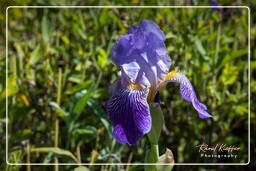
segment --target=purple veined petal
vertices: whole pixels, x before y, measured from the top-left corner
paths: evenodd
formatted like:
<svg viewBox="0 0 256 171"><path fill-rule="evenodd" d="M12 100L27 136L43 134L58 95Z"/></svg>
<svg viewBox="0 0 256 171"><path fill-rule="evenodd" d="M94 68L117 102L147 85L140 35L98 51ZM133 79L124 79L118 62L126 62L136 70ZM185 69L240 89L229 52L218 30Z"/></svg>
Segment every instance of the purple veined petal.
<svg viewBox="0 0 256 171"><path fill-rule="evenodd" d="M194 99L193 97L192 103L194 108L198 111L199 117L203 119L206 118L212 117L207 111L206 113L207 108L206 106L198 101L196 97Z"/></svg>
<svg viewBox="0 0 256 171"><path fill-rule="evenodd" d="M120 89L123 89L129 86L130 84L131 83L127 82L128 78L126 78L126 74L125 76L121 71L121 77L112 84L111 85L109 89L110 94L113 95L117 93Z"/></svg>
<svg viewBox="0 0 256 171"><path fill-rule="evenodd" d="M151 84L145 73L146 72L139 71L138 75L135 81L135 84L147 86L150 86Z"/></svg>
<svg viewBox="0 0 256 171"><path fill-rule="evenodd" d="M159 54L156 51L152 53L150 51L139 54L138 51L135 51L131 53L131 58L135 59L134 60L130 62L125 63L121 65L120 66L125 76L126 74L130 81L130 82L135 84L142 85L146 87L156 87L159 81L163 79L164 77L168 72L171 61L167 59L164 59L160 57L157 59L158 55L166 55L170 60L169 55L158 52Z"/></svg>
<svg viewBox="0 0 256 171"><path fill-rule="evenodd" d="M132 90L134 89L119 89L115 94L111 96L107 103L106 108L107 111L114 127L113 133L113 137L119 142L123 144L133 145L137 143L139 139L141 139L143 135L149 132L151 128L151 119L149 106L147 100L148 89Z"/></svg>
<svg viewBox="0 0 256 171"><path fill-rule="evenodd" d="M185 99L187 101L192 103L194 108L196 109L198 113L200 118L207 118L212 117L207 111L206 113L207 108L205 105L199 102L196 96L196 94L192 85L185 75L184 75L180 73L174 73L171 78L168 79L167 82L175 82L180 83L180 92L184 100Z"/></svg>
<svg viewBox="0 0 256 171"><path fill-rule="evenodd" d="M122 144L129 144L128 140L127 139L126 135L122 126L123 125L118 124L114 127L112 135L114 138L115 139Z"/></svg>

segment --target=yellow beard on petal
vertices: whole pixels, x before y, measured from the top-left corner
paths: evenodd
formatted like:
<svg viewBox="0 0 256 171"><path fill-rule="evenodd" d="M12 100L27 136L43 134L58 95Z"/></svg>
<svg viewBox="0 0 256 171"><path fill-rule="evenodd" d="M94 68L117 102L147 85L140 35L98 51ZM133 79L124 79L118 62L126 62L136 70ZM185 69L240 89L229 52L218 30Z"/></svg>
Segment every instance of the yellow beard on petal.
<svg viewBox="0 0 256 171"><path fill-rule="evenodd" d="M172 71L168 73L160 83L157 87L150 87L150 91L149 91L147 99L148 103L150 103L154 102L155 95L156 95L158 91L162 89L163 85L164 85L168 82L164 82L170 79L176 75L176 74L180 72L178 71ZM135 84L130 83L132 84L129 84L128 88L134 90L139 90L144 88L146 88L139 85Z"/></svg>
<svg viewBox="0 0 256 171"><path fill-rule="evenodd" d="M170 79L176 75L179 71L172 71L170 72L166 75L164 79L165 81Z"/></svg>
<svg viewBox="0 0 256 171"><path fill-rule="evenodd" d="M136 90L143 89L140 85L134 84L130 84L129 87L131 89Z"/></svg>

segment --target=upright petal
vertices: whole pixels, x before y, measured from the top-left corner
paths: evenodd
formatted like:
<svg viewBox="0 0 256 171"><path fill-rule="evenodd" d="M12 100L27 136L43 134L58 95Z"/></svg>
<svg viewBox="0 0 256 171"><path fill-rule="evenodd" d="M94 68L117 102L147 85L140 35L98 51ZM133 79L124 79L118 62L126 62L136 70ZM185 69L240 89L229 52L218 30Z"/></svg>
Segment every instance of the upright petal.
<svg viewBox="0 0 256 171"><path fill-rule="evenodd" d="M140 89L136 90L130 89L119 89L116 93L111 96L107 103L106 108L114 127L113 133L113 137L119 142L123 144L133 145L136 144L138 140L142 138L142 136L150 131L151 127L151 119L149 107L147 100L148 89Z"/></svg>
<svg viewBox="0 0 256 171"><path fill-rule="evenodd" d="M150 34L152 34L156 35L159 40L164 41L166 40L164 39L166 39L164 34L157 24L149 20L143 20L139 23L138 27L137 25L133 26L131 26L131 27L127 33L130 34L135 34L139 32L137 31L140 31L144 32L147 37Z"/></svg>
<svg viewBox="0 0 256 171"><path fill-rule="evenodd" d="M170 72L166 77L166 82L175 82L180 83L180 92L183 98L187 101L192 103L194 108L196 109L198 113L200 118L207 118L212 117L207 111L206 113L207 108L206 106L198 101L196 94L192 85L185 75L182 74L178 72Z"/></svg>
<svg viewBox="0 0 256 171"><path fill-rule="evenodd" d="M171 64L171 60L167 53L167 51L164 43L165 39L165 36L162 31L154 22L147 20L143 20L136 26L132 26L127 33L119 38L116 42L113 48L111 53L113 62L121 68L123 74L127 76L129 82L131 83L140 85L144 87L156 87L160 80L162 80L167 73Z"/></svg>
<svg viewBox="0 0 256 171"><path fill-rule="evenodd" d="M152 33L157 36L160 40L165 41L165 39L166 39L164 34L157 24L151 21L147 20L142 20L140 23L141 28L148 34Z"/></svg>
<svg viewBox="0 0 256 171"><path fill-rule="evenodd" d="M115 64L119 66L125 63L128 63L133 61L132 57L131 59L130 57L130 53L133 49L133 35L129 34L125 34L127 35L124 35L119 38L118 39L114 45L113 48L111 52L112 59Z"/></svg>

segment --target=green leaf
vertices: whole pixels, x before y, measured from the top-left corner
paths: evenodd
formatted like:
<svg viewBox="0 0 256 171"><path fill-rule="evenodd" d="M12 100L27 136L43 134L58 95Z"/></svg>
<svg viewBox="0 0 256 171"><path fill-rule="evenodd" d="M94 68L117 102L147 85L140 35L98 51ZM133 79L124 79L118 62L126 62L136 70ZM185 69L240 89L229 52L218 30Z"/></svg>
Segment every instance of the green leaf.
<svg viewBox="0 0 256 171"><path fill-rule="evenodd" d="M111 126L106 113L102 108L102 107L97 104L93 99L89 99L87 103L88 103L88 107L89 105L94 112L100 119L100 120L108 132L109 136L111 136Z"/></svg>
<svg viewBox="0 0 256 171"><path fill-rule="evenodd" d="M97 57L97 61L99 66L103 69L106 64L107 60L107 56L105 50L104 49L100 49L99 51L99 55Z"/></svg>
<svg viewBox="0 0 256 171"><path fill-rule="evenodd" d="M247 49L243 49L241 50L234 51L230 54L226 55L222 61L221 66L222 66L232 61L237 58L247 54L248 52L248 50Z"/></svg>
<svg viewBox="0 0 256 171"><path fill-rule="evenodd" d="M70 41L68 37L64 35L63 35L60 37L63 42L67 45L71 44L70 43Z"/></svg>
<svg viewBox="0 0 256 171"><path fill-rule="evenodd" d="M250 66L251 66L251 70L252 70L256 69L256 61L251 61Z"/></svg>
<svg viewBox="0 0 256 171"><path fill-rule="evenodd" d="M89 169L88 168L83 166L80 166L76 168L75 167L74 171L89 171Z"/></svg>
<svg viewBox="0 0 256 171"><path fill-rule="evenodd" d="M238 67L231 65L227 65L229 64L225 65L225 68L224 68L220 77L220 79L224 85L232 85L237 79L239 72Z"/></svg>
<svg viewBox="0 0 256 171"><path fill-rule="evenodd" d="M85 33L82 29L78 29L77 32L81 37L82 38L85 40L87 39L87 35Z"/></svg>
<svg viewBox="0 0 256 171"><path fill-rule="evenodd" d="M50 163L53 158L53 153L51 152L49 153L48 153L45 157L43 161L43 163Z"/></svg>
<svg viewBox="0 0 256 171"><path fill-rule="evenodd" d="M42 58L43 54L43 49L41 45L37 45L37 46L32 53L31 56L29 63L32 65L36 64L39 60L41 56Z"/></svg>
<svg viewBox="0 0 256 171"><path fill-rule="evenodd" d="M134 171L143 170L143 165L133 165L129 167L128 171Z"/></svg>
<svg viewBox="0 0 256 171"><path fill-rule="evenodd" d="M86 128L80 129L76 129L74 132L74 134L95 134L96 136L97 132L97 129L95 127L91 126L87 126Z"/></svg>
<svg viewBox="0 0 256 171"><path fill-rule="evenodd" d="M14 134L17 139L24 139L29 138L32 134L33 136L33 131L30 129L23 129L19 130Z"/></svg>
<svg viewBox="0 0 256 171"><path fill-rule="evenodd" d="M8 159L9 159L9 162L14 163L22 163L22 160L25 154L24 155L24 151L20 150L15 150L17 151L10 152Z"/></svg>
<svg viewBox="0 0 256 171"><path fill-rule="evenodd" d="M19 92L19 87L16 81L16 80L15 76L11 75L13 76L9 76L8 81L8 89L5 89L5 90L1 92L0 99L0 100L4 100L6 97L6 91L8 92L7 96L10 97L14 95Z"/></svg>
<svg viewBox="0 0 256 171"><path fill-rule="evenodd" d="M91 95L92 91L92 89L89 89L82 97L82 98L78 100L78 101L75 105L73 111L74 114L79 115L81 113L85 106L87 102Z"/></svg>
<svg viewBox="0 0 256 171"><path fill-rule="evenodd" d="M78 85L70 88L65 92L68 94L73 94L77 92L87 88L92 85L93 81L94 80L87 80L87 81L79 83Z"/></svg>
<svg viewBox="0 0 256 171"><path fill-rule="evenodd" d="M203 57L206 53L206 52L203 46L201 41L199 39L195 39L195 44L197 49L200 53Z"/></svg>
<svg viewBox="0 0 256 171"><path fill-rule="evenodd" d="M47 153L51 152L55 154L67 156L71 158L75 161L77 161L77 158L69 151L65 150L55 147L40 147L38 148L31 148L31 152L36 152Z"/></svg>
<svg viewBox="0 0 256 171"><path fill-rule="evenodd" d="M46 16L43 16L42 23L41 22L42 33L43 41L47 43L50 42L51 32L49 22Z"/></svg>
<svg viewBox="0 0 256 171"><path fill-rule="evenodd" d="M102 9L99 17L99 21L101 25L105 25L109 22L109 18L110 18L108 14L109 14L109 9L105 8L103 9Z"/></svg>
<svg viewBox="0 0 256 171"><path fill-rule="evenodd" d="M159 104L157 103L152 103L154 104L150 104L150 111L152 119L152 127L149 133L147 134L150 142L152 144L158 144L158 142L161 132L162 126L163 128L164 119L162 111Z"/></svg>
<svg viewBox="0 0 256 171"><path fill-rule="evenodd" d="M248 105L249 104L245 103L238 106L235 106L235 113L237 113L239 115L247 115L248 111L247 107L248 108L247 104Z"/></svg>
<svg viewBox="0 0 256 171"><path fill-rule="evenodd" d="M49 104L56 109L57 109L57 113L62 119L66 120L68 115L70 115L68 113L61 108L58 104L54 102L50 102Z"/></svg>
<svg viewBox="0 0 256 171"><path fill-rule="evenodd" d="M146 152L145 159L145 163L156 163L158 161L159 153L158 149L158 145L154 145L156 144L152 145L151 143L151 149L148 149ZM145 171L157 171L156 165L145 165L144 167Z"/></svg>
<svg viewBox="0 0 256 171"><path fill-rule="evenodd" d="M200 40L196 38L195 39L195 44L197 49L201 55L205 60L208 60L209 58L207 55L207 54L202 44L201 40Z"/></svg>
<svg viewBox="0 0 256 171"><path fill-rule="evenodd" d="M17 151L13 151L8 154L8 162L13 163L20 163L24 162L24 156L26 155L24 151L25 150L15 150ZM21 170L20 165L6 165L6 168L2 170L11 171L16 171ZM3 168L1 165L0 168Z"/></svg>

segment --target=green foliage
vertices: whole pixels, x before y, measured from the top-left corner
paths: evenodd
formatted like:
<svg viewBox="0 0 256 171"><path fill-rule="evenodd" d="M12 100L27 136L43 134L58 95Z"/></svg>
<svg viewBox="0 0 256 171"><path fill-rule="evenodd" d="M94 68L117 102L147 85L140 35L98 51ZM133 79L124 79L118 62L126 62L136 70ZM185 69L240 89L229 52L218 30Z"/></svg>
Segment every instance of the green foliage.
<svg viewBox="0 0 256 171"><path fill-rule="evenodd" d="M43 147L39 148L33 148L29 151L32 152L36 152L45 153L49 153L51 152L59 155L63 155L67 156L71 158L75 161L77 161L76 157L70 152L69 151L54 147Z"/></svg>
<svg viewBox="0 0 256 171"><path fill-rule="evenodd" d="M164 116L164 128L159 139L159 153L163 154L167 148L171 149L176 162L223 162L223 159L201 159L196 146L204 142L210 145L225 143L241 147L238 159L233 159L226 162L247 162L248 128L248 39L247 35L248 27L247 21L248 9L227 9L219 11L201 8L189 9L153 9L147 8L143 9L127 8L116 9L112 8L96 9L91 8L77 9L31 9L11 8L7 11L9 16L8 29L9 40L8 45L8 122L9 162L26 162L27 153L24 141L28 141L31 146L30 162L52 163L55 156L59 157L59 162L78 162L80 149L81 162L87 163L118 162L143 162L149 141L146 136L135 146L122 145L114 141L111 135L112 126L104 107L109 95L109 87L118 77L119 69L111 62L110 57L111 48L118 37L126 32L131 25L136 24L143 19L150 19L157 23L167 36L166 47L173 62L171 69L177 69L186 72L195 89L201 102L207 105L209 112L215 117L205 120L199 119L191 104L186 102L180 97L178 85L170 84L161 93L161 105ZM1 42L0 49L0 135L4 138L6 81L5 78L5 51ZM59 148L54 148L54 123L56 116L60 119ZM63 70L61 98L60 104L57 103L57 95L58 73L59 68ZM251 70L253 76L256 68L255 55L255 48L252 51ZM94 2L88 1L85 5L109 5L114 2L98 1ZM256 28L254 24L251 29L252 47L255 47ZM127 169L123 166L102 166L101 169L112 170ZM251 93L256 94L256 82L254 76L250 82ZM161 1L151 0L146 5L169 5ZM255 125L255 107L251 103L251 119ZM32 4L31 0L17 1L15 5L25 5ZM50 0L48 5L63 5L64 1L54 2ZM129 170L142 170L144 166L130 166ZM133 5L145 5L142 1L132 0ZM19 170L21 166L7 166L14 170ZM0 14L1 27L4 20L4 14ZM44 5L44 1L37 1L35 5ZM198 1L193 1L195 6L204 4ZM5 156L4 148L1 148L0 156ZM171 5L183 5L180 0ZM85 170L89 168L80 167L75 170ZM67 171L76 167L66 166ZM72 1L71 5L77 5L78 1ZM4 40L5 35L1 31L0 36ZM125 2L117 2L124 5L131 5ZM5 142L1 140L0 145L4 146ZM80 1L82 6L86 2ZM98 169L89 167L93 170Z"/></svg>

